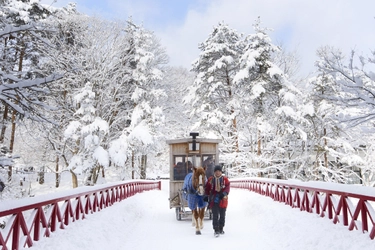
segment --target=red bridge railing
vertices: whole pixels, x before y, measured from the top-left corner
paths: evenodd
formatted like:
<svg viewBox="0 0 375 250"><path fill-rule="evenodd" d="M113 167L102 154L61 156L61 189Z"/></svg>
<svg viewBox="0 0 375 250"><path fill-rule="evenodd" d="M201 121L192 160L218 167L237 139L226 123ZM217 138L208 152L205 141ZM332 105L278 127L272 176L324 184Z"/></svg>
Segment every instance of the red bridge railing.
<svg viewBox="0 0 375 250"><path fill-rule="evenodd" d="M298 208L302 211L319 214L322 217L327 217L335 223L340 223L348 227L349 230L360 230L364 233L369 233L369 238L374 239L375 235L375 212L374 208L375 202L375 189L367 187L328 183L287 181L283 180L275 180L259 178L250 178L248 179L231 180L231 187L238 188L247 189L262 195L270 197L276 201L284 203L294 208Z"/></svg>
<svg viewBox="0 0 375 250"><path fill-rule="evenodd" d="M101 185L100 187L83 187L65 192L61 192L44 196L11 201L7 201L0 203L0 245L3 250L9 250L7 249L17 250L24 247L31 247L34 241L38 241L42 237L49 237L51 233L59 229L63 229L70 223L80 220L85 219L87 214L98 212L112 205L140 192L157 189L161 189L161 181L146 181L138 180L136 181L123 182L116 184Z"/></svg>

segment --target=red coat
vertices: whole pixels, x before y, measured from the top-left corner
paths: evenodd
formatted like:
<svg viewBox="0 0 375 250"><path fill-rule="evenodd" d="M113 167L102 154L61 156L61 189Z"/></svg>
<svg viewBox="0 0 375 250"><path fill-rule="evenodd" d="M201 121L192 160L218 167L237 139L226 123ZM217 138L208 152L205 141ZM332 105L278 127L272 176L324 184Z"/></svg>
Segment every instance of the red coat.
<svg viewBox="0 0 375 250"><path fill-rule="evenodd" d="M220 180L220 192L216 191L215 186L215 176L211 176L207 181L205 189L206 194L209 196L209 205L210 209L214 204L215 196L219 196L220 200L220 207L225 208L227 207L228 201L227 196L226 199L222 199L223 197L228 195L230 191L230 184L229 179L225 176L221 175L223 176L219 177L223 179Z"/></svg>

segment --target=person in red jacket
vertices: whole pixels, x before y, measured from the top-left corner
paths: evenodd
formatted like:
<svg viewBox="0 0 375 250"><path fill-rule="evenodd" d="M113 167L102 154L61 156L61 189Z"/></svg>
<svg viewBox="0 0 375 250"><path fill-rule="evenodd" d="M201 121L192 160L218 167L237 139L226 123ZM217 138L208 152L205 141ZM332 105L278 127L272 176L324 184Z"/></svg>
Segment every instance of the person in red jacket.
<svg viewBox="0 0 375 250"><path fill-rule="evenodd" d="M224 229L225 223L226 210L228 203L228 196L230 189L230 183L227 177L222 174L222 167L218 164L214 169L214 175L210 177L207 181L206 186L206 193L208 196L209 204L209 208L212 210L213 218L212 222L215 236L217 236L220 234L224 234L223 227Z"/></svg>

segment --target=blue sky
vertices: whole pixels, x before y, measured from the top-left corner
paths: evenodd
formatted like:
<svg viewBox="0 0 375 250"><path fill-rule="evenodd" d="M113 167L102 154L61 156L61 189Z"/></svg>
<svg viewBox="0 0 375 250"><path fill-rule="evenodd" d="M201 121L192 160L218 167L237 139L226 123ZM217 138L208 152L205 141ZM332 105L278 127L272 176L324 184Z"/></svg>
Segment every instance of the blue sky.
<svg viewBox="0 0 375 250"><path fill-rule="evenodd" d="M60 7L65 6L70 2L76 2L78 11L91 15L98 15L108 19L127 19L127 17L131 15L136 22L145 24L146 28L153 30L172 24L182 25L189 10L195 10L200 11L204 10L206 5L211 1L193 0L57 0L54 4L52 0L42 0L41 2L45 4L49 4L53 3L52 6Z"/></svg>
<svg viewBox="0 0 375 250"><path fill-rule="evenodd" d="M213 27L221 21L225 21L230 27L246 35L254 32L252 25L259 15L264 26L273 29L270 35L274 44L281 44L289 51L297 51L300 58L302 75L314 70L314 63L317 59L316 50L321 46L329 45L342 49L345 55L349 55L353 47L362 55L369 55L371 51L375 49L375 34L374 30L375 24L375 1L371 0L280 0L74 0L58 0L52 5L57 7L64 6L69 2L76 1L78 10L89 15L98 15L108 19L119 19L126 20L130 15L137 24L143 24L145 28L154 31L169 54L171 65L190 68L191 62L199 56L198 44L206 40ZM42 3L50 3L54 0L42 0Z"/></svg>

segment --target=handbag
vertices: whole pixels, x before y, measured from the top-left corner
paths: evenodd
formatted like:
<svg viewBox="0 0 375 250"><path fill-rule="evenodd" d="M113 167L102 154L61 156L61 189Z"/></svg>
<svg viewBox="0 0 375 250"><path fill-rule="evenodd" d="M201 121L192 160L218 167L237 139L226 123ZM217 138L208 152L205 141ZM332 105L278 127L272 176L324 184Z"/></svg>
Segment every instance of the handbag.
<svg viewBox="0 0 375 250"><path fill-rule="evenodd" d="M219 207L222 208L227 208L228 204L228 196L226 196L225 200L224 198L220 200Z"/></svg>

